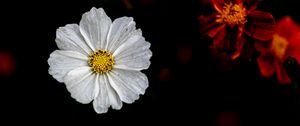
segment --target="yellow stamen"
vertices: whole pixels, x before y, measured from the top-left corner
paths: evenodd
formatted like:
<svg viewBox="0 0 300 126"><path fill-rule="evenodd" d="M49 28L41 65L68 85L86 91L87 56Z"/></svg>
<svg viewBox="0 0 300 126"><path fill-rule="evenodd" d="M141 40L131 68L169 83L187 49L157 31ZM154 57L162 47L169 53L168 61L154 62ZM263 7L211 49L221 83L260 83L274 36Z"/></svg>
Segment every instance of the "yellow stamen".
<svg viewBox="0 0 300 126"><path fill-rule="evenodd" d="M280 59L284 58L285 52L287 48L288 44L288 41L286 39L279 35L278 34L274 34L273 36L273 40L271 48L272 50L279 59Z"/></svg>
<svg viewBox="0 0 300 126"><path fill-rule="evenodd" d="M89 58L88 63L90 67L91 67L94 72L102 74L107 72L111 70L112 70L114 63L114 59L111 53L104 50L98 50L94 52L89 56Z"/></svg>
<svg viewBox="0 0 300 126"><path fill-rule="evenodd" d="M238 25L239 24L243 24L247 21L245 17L246 15L246 8L245 8L240 4L233 4L230 2L229 4L225 3L225 6L224 6L222 11L217 11L220 13L217 16L216 22L222 23L226 23L230 26Z"/></svg>

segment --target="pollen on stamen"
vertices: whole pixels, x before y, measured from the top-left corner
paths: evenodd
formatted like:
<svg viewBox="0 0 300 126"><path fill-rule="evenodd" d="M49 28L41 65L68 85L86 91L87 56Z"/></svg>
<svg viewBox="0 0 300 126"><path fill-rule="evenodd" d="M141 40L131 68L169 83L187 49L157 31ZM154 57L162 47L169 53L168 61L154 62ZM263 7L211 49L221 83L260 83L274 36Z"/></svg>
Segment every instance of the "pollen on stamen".
<svg viewBox="0 0 300 126"><path fill-rule="evenodd" d="M91 68L93 72L94 71L96 73L102 74L110 71L111 70L112 70L114 63L114 59L111 53L104 50L98 50L94 52L89 56L88 64Z"/></svg>
<svg viewBox="0 0 300 126"><path fill-rule="evenodd" d="M219 13L217 16L216 22L223 23L225 23L231 26L237 25L239 24L243 24L247 21L245 17L246 17L246 10L242 5L229 3L230 4L225 4L225 6L224 6L222 11L220 12Z"/></svg>

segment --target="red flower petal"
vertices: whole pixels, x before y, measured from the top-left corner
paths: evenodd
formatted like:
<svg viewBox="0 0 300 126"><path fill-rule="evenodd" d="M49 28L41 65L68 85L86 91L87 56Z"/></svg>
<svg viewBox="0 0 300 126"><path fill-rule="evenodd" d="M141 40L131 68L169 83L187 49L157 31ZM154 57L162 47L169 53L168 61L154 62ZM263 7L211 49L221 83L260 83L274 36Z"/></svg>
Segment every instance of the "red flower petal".
<svg viewBox="0 0 300 126"><path fill-rule="evenodd" d="M291 80L288 76L288 75L285 70L282 62L276 61L278 62L274 62L275 64L274 63L276 72L277 75L277 78L280 84L290 84L291 82Z"/></svg>
<svg viewBox="0 0 300 126"><path fill-rule="evenodd" d="M256 39L263 41L267 41L271 39L272 39L274 33L274 29L275 21L273 17L270 13L259 11L253 11L249 13L247 17L247 22L245 28L245 33L250 36Z"/></svg>
<svg viewBox="0 0 300 126"><path fill-rule="evenodd" d="M200 29L200 34L204 35L208 35L207 34L211 37L215 36L215 34L217 34L219 30L218 28L223 24L220 24L216 22L215 23L216 17L214 13L213 15L207 16L199 16L198 19L201 28Z"/></svg>
<svg viewBox="0 0 300 126"><path fill-rule="evenodd" d="M223 29L224 30L226 27L226 25L222 25L220 26L209 31L208 31L207 35L212 38L214 38L220 31L221 33Z"/></svg>
<svg viewBox="0 0 300 126"><path fill-rule="evenodd" d="M216 11L221 12L222 8L223 10L223 4L224 6L225 2L224 0L211 0L212 2L212 4Z"/></svg>
<svg viewBox="0 0 300 126"><path fill-rule="evenodd" d="M298 24L296 24L290 16L285 16L281 20L280 19L276 25L276 33L285 38L289 43L288 47L285 52L285 59L289 56L296 58L299 63L300 61L300 28Z"/></svg>
<svg viewBox="0 0 300 126"><path fill-rule="evenodd" d="M266 55L262 56L262 55L257 58L258 67L259 65L261 75L265 77L269 77L273 75L275 73L274 62L274 58L270 56Z"/></svg>
<svg viewBox="0 0 300 126"><path fill-rule="evenodd" d="M221 28L220 29L218 33L217 33L213 39L213 43L212 47L218 51L225 52L229 58L234 59L236 59L240 55L244 45L243 29L241 26L240 28L236 27L233 29L227 29L229 28L225 26Z"/></svg>
<svg viewBox="0 0 300 126"><path fill-rule="evenodd" d="M286 57L284 58L287 58L289 56L296 58L299 63L300 61L300 32L296 32L298 33L295 33L291 36L293 37L290 37L288 41L289 41L289 43L288 47L285 52Z"/></svg>
<svg viewBox="0 0 300 126"><path fill-rule="evenodd" d="M216 48L214 49L220 50L220 49L222 50L226 48L227 43L227 39L225 38L227 35L226 28L222 28L224 29L221 29L215 37L213 41L213 48Z"/></svg>
<svg viewBox="0 0 300 126"><path fill-rule="evenodd" d="M243 48L245 40L243 36L244 30L244 28L243 27L239 27L238 30L236 38L236 44L235 42L236 46L236 50L231 57L231 59L235 59L239 57Z"/></svg>
<svg viewBox="0 0 300 126"><path fill-rule="evenodd" d="M284 17L278 21L275 28L275 32L281 36L287 39L287 40L292 37L293 37L293 34L297 32L300 32L300 29L298 25L294 22L290 16L286 16Z"/></svg>
<svg viewBox="0 0 300 126"><path fill-rule="evenodd" d="M236 51L231 55L231 59L233 60L239 57L241 53L244 46L245 40L243 39L239 40L237 40L236 45Z"/></svg>

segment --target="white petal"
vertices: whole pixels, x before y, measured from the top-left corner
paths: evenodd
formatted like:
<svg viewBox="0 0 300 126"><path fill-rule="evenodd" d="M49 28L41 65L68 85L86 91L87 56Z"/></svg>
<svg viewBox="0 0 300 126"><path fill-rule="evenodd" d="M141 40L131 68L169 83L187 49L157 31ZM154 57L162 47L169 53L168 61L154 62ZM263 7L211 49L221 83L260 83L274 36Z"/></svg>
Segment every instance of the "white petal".
<svg viewBox="0 0 300 126"><path fill-rule="evenodd" d="M86 55L89 55L92 51L87 45L81 34L79 30L79 28L77 24L69 24L64 27L61 27L57 29L56 34L56 38L55 40L57 45L59 49L64 50L70 50L79 52Z"/></svg>
<svg viewBox="0 0 300 126"><path fill-rule="evenodd" d="M83 14L82 18L80 22L80 31L86 41L86 42L90 43L88 44L92 49L94 51L100 49L104 49L105 45L106 47L107 42L106 40L109 29L112 22L110 18L108 17L102 8L96 9L97 8L92 8L90 11L84 14Z"/></svg>
<svg viewBox="0 0 300 126"><path fill-rule="evenodd" d="M100 114L101 113L106 113L110 105L108 96L107 83L107 82L104 76L102 75L97 75L96 84L99 85L99 92L97 98L96 96L93 102L93 106L95 111Z"/></svg>
<svg viewBox="0 0 300 126"><path fill-rule="evenodd" d="M92 72L90 67L86 66L82 67L80 67L71 71L66 75L65 79L65 83L68 90L71 94L72 97L79 102L85 104L90 102L94 99L95 93L96 88L97 88L95 80L96 80L96 74ZM97 90L99 90L98 88Z"/></svg>
<svg viewBox="0 0 300 126"><path fill-rule="evenodd" d="M131 70L138 70L147 69L150 65L150 59L152 55L152 53L149 48L150 48L150 43L145 41L145 40L142 36L138 35L133 35L135 36L132 36L123 44L114 52L115 63L114 67L117 68Z"/></svg>
<svg viewBox="0 0 300 126"><path fill-rule="evenodd" d="M136 31L135 23L131 17L122 17L115 20L114 21L111 26L109 30L109 32L107 38L108 43L106 48L105 49L113 53L115 49L120 46L120 45L124 43L124 41L131 35L129 34L133 34L134 31Z"/></svg>
<svg viewBox="0 0 300 126"><path fill-rule="evenodd" d="M50 54L50 58L48 59L48 63L50 67L49 70L49 74L53 76L57 81L62 82L64 81L64 78L67 73L72 70L78 67L82 66L86 66L88 65L87 62L88 58L84 55L78 52L70 51L66 51L56 50Z"/></svg>
<svg viewBox="0 0 300 126"><path fill-rule="evenodd" d="M97 113L106 113L110 105L113 109L117 109L117 110L121 109L122 105L122 101L121 100L114 89L111 86L108 81L108 78L106 74L102 74L104 75L99 75L99 82L97 79L98 83L96 84L100 86L98 96L96 96L94 101L93 104L94 108Z"/></svg>
<svg viewBox="0 0 300 126"><path fill-rule="evenodd" d="M139 94L144 94L146 89L148 86L148 80L146 76L142 73L138 71L133 71L118 69L114 69L106 75L108 75L108 77L109 81L114 90L116 91L120 98L120 99L126 103L131 103L138 99L139 98Z"/></svg>
<svg viewBox="0 0 300 126"><path fill-rule="evenodd" d="M108 81L108 79L107 75L105 75L105 79L107 83L106 84L108 92L108 97L110 102L110 106L111 105L113 109L117 109L117 110L121 109L122 105L122 102L120 98L114 89L113 89Z"/></svg>

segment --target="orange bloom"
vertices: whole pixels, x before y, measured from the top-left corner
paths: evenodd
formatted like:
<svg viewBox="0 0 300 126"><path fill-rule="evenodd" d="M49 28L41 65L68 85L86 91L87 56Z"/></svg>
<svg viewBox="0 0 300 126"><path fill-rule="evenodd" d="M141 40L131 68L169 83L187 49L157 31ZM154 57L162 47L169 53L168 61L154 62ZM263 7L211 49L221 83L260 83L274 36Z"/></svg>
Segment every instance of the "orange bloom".
<svg viewBox="0 0 300 126"><path fill-rule="evenodd" d="M200 16L198 17L201 27L200 31L202 35L207 35L208 37L213 39L213 44L210 46L214 49L224 52L233 59L239 57L244 45L245 39L245 35L249 36L255 39L262 41L267 41L272 39L273 35L274 26L275 22L273 16L269 13L256 10L256 6L258 2L257 0L210 0L216 12L209 16Z"/></svg>
<svg viewBox="0 0 300 126"><path fill-rule="evenodd" d="M295 58L299 63L300 59L300 27L293 21L291 17L287 16L282 18L282 19L278 21L275 27L275 34L273 35L273 39L271 44L266 46L261 43L256 43L255 47L260 53L260 55L257 60L261 75L265 77L269 77L276 73L278 81L282 84L287 84L291 83L291 79L288 76L285 70L284 66L284 62L289 56Z"/></svg>

